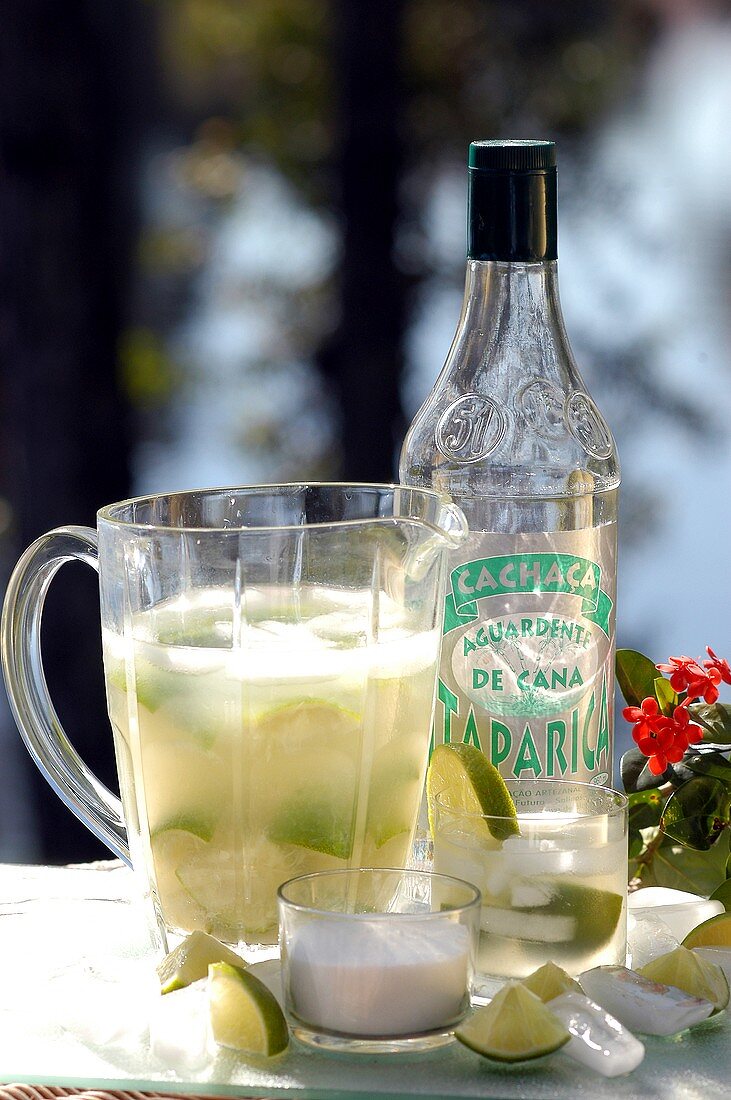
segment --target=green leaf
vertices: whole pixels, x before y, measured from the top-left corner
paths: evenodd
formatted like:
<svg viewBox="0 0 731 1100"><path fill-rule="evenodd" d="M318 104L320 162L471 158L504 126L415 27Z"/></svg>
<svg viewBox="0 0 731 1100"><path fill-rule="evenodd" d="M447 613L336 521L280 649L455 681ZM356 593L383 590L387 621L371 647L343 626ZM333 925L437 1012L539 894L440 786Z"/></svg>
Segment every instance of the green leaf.
<svg viewBox="0 0 731 1100"><path fill-rule="evenodd" d="M661 786L665 781L663 775L654 775L649 769L647 757L640 752L639 748L633 747L623 754L620 765L621 776L624 789L628 794L635 792L655 789Z"/></svg>
<svg viewBox="0 0 731 1100"><path fill-rule="evenodd" d="M731 793L731 762L721 752L712 751L701 753L695 753L684 758L683 763L693 773L699 775L709 775L727 784L728 789Z"/></svg>
<svg viewBox="0 0 731 1100"><path fill-rule="evenodd" d="M644 791L632 794L629 798L628 821L628 858L632 860L639 856L646 846L642 830L659 825L665 798L655 791Z"/></svg>
<svg viewBox="0 0 731 1100"><path fill-rule="evenodd" d="M629 649L618 649L616 653L616 668L617 680L624 699L629 706L640 706L644 698L655 696L655 681L657 677L657 670L654 664L649 658L637 651Z"/></svg>
<svg viewBox="0 0 731 1100"><path fill-rule="evenodd" d="M705 767L700 758L709 757L709 771L711 761L719 763L726 758L713 746L702 742L691 745L686 749L682 760L672 765L672 783L676 788L688 781L698 774L705 774ZM717 778L725 778L720 775L716 775Z"/></svg>
<svg viewBox="0 0 731 1100"><path fill-rule="evenodd" d="M711 900L721 901L726 911L731 911L731 879L727 879L719 885L710 895Z"/></svg>
<svg viewBox="0 0 731 1100"><path fill-rule="evenodd" d="M670 839L700 851L707 851L715 844L721 833L729 826L729 806L731 795L726 784L715 778L706 775L693 778L673 792L665 805L661 823L666 834Z"/></svg>
<svg viewBox="0 0 731 1100"><path fill-rule="evenodd" d="M707 897L720 886L725 879L725 864L728 857L729 847L728 840L729 830L724 830L718 842L708 851L699 851L674 843L668 837L655 853L650 871L642 876L643 886L656 885L698 894Z"/></svg>
<svg viewBox="0 0 731 1100"><path fill-rule="evenodd" d="M731 705L719 703L712 704L698 703L692 703L688 708L692 720L704 727L703 739L708 742L731 745Z"/></svg>
<svg viewBox="0 0 731 1100"><path fill-rule="evenodd" d="M661 676L654 680L654 693L663 714L670 716L679 702L679 697L670 684L669 680Z"/></svg>

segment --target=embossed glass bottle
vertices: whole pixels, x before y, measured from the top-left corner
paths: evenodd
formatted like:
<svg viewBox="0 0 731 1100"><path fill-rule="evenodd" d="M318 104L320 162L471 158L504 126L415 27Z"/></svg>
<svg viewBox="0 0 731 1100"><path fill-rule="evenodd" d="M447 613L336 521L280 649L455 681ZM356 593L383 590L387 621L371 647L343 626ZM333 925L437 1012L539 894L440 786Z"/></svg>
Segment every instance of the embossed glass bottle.
<svg viewBox="0 0 731 1100"><path fill-rule="evenodd" d="M572 355L561 314L557 277L556 154L552 142L472 142L469 155L468 263L462 315L443 370L405 438L400 465L401 482L437 489L449 495L465 512L471 533L468 543L452 554L446 597L446 613L434 733L436 741L467 741L483 749L506 777L611 781L612 767L617 520L619 465L612 435L588 393Z"/></svg>

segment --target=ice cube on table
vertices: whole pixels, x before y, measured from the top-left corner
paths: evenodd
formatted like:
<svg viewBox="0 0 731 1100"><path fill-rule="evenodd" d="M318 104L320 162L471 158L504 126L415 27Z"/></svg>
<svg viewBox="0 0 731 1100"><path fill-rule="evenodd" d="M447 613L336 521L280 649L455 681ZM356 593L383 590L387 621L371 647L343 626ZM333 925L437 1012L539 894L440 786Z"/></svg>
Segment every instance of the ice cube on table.
<svg viewBox="0 0 731 1100"><path fill-rule="evenodd" d="M637 969L659 956L674 950L679 945L679 941L662 918L652 909L628 913L627 934L627 945L631 966Z"/></svg>
<svg viewBox="0 0 731 1100"><path fill-rule="evenodd" d="M614 1017L589 998L576 992L567 992L548 1002L547 1007L564 1025L571 1034L571 1039L561 1050L571 1058L606 1077L612 1077L628 1073L635 1069L644 1058L645 1050L644 1045Z"/></svg>
<svg viewBox="0 0 731 1100"><path fill-rule="evenodd" d="M607 965L594 968L581 974L578 979L586 994L630 1030L652 1035L671 1035L686 1029L710 1016L714 1007L709 1001L694 997L676 988L652 981L634 971L618 965Z"/></svg>
<svg viewBox="0 0 731 1100"><path fill-rule="evenodd" d="M149 1026L151 1052L155 1058L174 1069L199 1069L206 1065L212 1056L209 1022L209 1011L206 982L202 981L167 994L160 994L151 1009Z"/></svg>
<svg viewBox="0 0 731 1100"><path fill-rule="evenodd" d="M47 988L47 1002L57 1019L61 1020L64 1029L85 1044L102 1047L126 1045L139 1039L147 1030L146 1000L149 995L149 984L132 980L125 983L109 980L100 980L91 966L82 964L67 967L51 976Z"/></svg>
<svg viewBox="0 0 731 1100"><path fill-rule="evenodd" d="M645 914L649 911L663 920L670 931L680 942L695 927L711 917L724 911L724 905L719 901L714 901L699 895L662 887L646 887L629 894L628 903L629 911L638 917Z"/></svg>

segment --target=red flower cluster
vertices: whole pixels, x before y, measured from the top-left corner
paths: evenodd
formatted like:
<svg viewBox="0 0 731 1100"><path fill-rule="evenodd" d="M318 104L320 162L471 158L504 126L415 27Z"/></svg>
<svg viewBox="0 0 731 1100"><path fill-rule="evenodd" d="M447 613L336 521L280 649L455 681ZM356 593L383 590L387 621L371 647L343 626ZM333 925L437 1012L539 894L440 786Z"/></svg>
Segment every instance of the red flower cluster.
<svg viewBox="0 0 731 1100"><path fill-rule="evenodd" d="M728 668L727 662L720 660L713 655L713 660L705 661L703 667L692 658L685 656L669 658L669 663L655 665L658 670L669 675L672 688L679 693L687 691L689 700L702 697L706 703L711 704L717 701L719 695L718 686L723 677L722 669L724 665ZM709 646L707 651L712 654Z"/></svg>
<svg viewBox="0 0 731 1100"><path fill-rule="evenodd" d="M648 765L652 774L661 775L670 764L680 762L687 747L702 738L702 728L691 722L687 707L690 702L701 698L708 704L716 703L719 695L718 684L722 681L731 685L731 668L728 661L717 656L711 648L707 647L708 659L700 663L687 656L670 657L667 664L657 664L657 670L669 674L671 687L679 694L686 692L686 696L674 710L672 717L663 714L656 699L652 696L644 699L640 707L628 707L623 710L623 717L634 725L632 735L641 752L648 757Z"/></svg>
<svg viewBox="0 0 731 1100"><path fill-rule="evenodd" d="M623 710L624 719L636 725L631 734L641 752L648 757L648 764L651 772L657 775L662 774L669 764L680 762L687 748L702 736L702 729L691 722L686 706L686 701L675 708L672 717L663 715L655 698L649 697L642 701L641 707L628 707Z"/></svg>

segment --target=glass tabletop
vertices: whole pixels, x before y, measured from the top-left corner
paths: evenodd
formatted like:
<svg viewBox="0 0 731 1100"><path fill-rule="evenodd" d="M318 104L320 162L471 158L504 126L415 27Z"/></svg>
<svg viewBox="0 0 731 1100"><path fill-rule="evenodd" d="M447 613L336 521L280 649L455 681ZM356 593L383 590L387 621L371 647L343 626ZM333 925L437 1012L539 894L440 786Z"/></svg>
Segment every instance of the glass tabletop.
<svg viewBox="0 0 731 1100"><path fill-rule="evenodd" d="M535 1100L592 1096L593 1100L661 1100L726 1100L729 1094L731 1027L727 1013L670 1039L646 1037L646 1058L639 1068L627 1076L603 1079L561 1054L513 1069L496 1067L456 1043L429 1054L343 1057L308 1050L293 1042L284 1056L270 1062L248 1060L225 1049L193 1069L153 1057L148 1034L150 998L157 996L154 961L131 874L120 866L105 864L81 868L0 867L0 1081L255 1097L297 1097L303 1100L397 1100L414 1096L444 1100L471 1097Z"/></svg>

